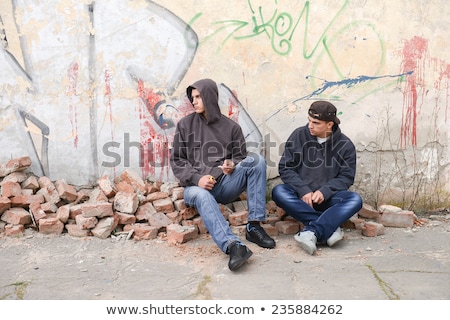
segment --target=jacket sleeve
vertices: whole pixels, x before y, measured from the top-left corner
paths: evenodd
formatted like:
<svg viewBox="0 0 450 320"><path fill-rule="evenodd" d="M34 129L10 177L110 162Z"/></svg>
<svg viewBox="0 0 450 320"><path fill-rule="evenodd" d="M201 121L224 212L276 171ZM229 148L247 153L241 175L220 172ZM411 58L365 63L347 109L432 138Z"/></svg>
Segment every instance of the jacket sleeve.
<svg viewBox="0 0 450 320"><path fill-rule="evenodd" d="M176 178L180 180L180 184L184 186L198 185L198 181L200 180L201 176L195 168L191 164L188 160L188 153L187 138L178 123L174 137L171 153L170 162L172 170Z"/></svg>
<svg viewBox="0 0 450 320"><path fill-rule="evenodd" d="M285 149L281 158L278 166L280 177L285 184L289 184L297 193L299 198L308 193L312 191L305 181L300 177L299 172L300 168L302 165L302 149L295 149L296 146L302 146L302 143L300 141L296 141L296 131L288 138L285 145Z"/></svg>

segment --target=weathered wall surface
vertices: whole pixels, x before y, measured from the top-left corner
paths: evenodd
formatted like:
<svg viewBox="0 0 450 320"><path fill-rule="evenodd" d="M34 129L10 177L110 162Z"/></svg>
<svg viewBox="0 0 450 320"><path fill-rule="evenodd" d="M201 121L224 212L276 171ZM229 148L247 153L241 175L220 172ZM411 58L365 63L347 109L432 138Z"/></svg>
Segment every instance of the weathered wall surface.
<svg viewBox="0 0 450 320"><path fill-rule="evenodd" d="M447 1L373 0L330 1L234 0L226 1L186 0L132 1L120 0L74 1L0 0L0 161L28 155L33 159L33 172L78 185L94 184L97 178L106 174L113 178L126 168L137 170L143 176L166 180L174 179L167 163L171 139L177 120L191 110L183 95L185 87L199 78L211 78L219 83L223 111L241 124L252 147L265 152L270 178L277 178L277 162L282 151L282 143L294 128L307 123L306 111L313 100L331 100L338 108L342 129L356 144L359 158L358 173L354 188L361 192L366 201L374 205L387 200L406 207L438 207L450 204L449 104L450 60L448 20L450 11Z"/></svg>

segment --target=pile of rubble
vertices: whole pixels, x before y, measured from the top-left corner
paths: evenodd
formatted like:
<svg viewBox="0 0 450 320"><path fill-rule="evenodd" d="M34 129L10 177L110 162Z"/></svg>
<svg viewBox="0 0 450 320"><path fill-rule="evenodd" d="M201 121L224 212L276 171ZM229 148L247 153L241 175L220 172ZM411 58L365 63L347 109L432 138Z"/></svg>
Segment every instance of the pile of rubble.
<svg viewBox="0 0 450 320"><path fill-rule="evenodd" d="M112 181L106 176L99 178L95 187L78 189L62 180L51 181L47 176L40 177L28 172L31 162L30 157L22 157L0 164L0 233L9 236L21 236L26 228L31 228L43 234L58 234L67 233L72 236L79 237L95 236L104 239L109 237L142 240L147 240L159 237L173 244L183 243L196 238L207 231L197 211L193 208L186 206L183 199L184 188L173 182L145 181L136 173L130 170L126 170ZM384 226L401 227L412 227L417 219L413 212L390 206L382 206L377 210L365 204L363 209L343 226L358 229L366 236L376 236L384 233ZM301 224L289 217L270 200L267 205L267 219L262 226L271 237L280 234L294 234L302 228ZM248 212L244 193L239 199L229 205L220 205L223 215L237 235L244 235Z"/></svg>

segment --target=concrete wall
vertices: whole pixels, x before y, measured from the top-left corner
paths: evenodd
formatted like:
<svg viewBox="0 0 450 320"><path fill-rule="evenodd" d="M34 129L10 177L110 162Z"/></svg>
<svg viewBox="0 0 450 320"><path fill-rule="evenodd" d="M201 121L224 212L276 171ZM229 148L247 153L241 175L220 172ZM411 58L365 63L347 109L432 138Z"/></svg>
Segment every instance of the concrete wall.
<svg viewBox="0 0 450 320"><path fill-rule="evenodd" d="M331 100L338 108L342 131L355 141L359 157L357 177L354 188L362 194L366 202L376 205L387 201L405 207L436 208L450 204L449 161L450 118L449 101L450 58L448 25L450 11L447 1L386 0L312 1L253 0L208 1L204 0L163 0L155 1L99 0L95 1L55 0L0 0L0 162L27 155L33 159L32 172L81 186L94 184L97 178L106 174L113 178L127 168L136 170L144 176L169 181L174 178L167 161L170 143L177 120L191 111L184 95L185 87L200 78L211 78L219 83L222 110L241 124L252 147L265 152L271 181L277 181L277 164L284 140L298 126L306 124L306 111L313 100Z"/></svg>

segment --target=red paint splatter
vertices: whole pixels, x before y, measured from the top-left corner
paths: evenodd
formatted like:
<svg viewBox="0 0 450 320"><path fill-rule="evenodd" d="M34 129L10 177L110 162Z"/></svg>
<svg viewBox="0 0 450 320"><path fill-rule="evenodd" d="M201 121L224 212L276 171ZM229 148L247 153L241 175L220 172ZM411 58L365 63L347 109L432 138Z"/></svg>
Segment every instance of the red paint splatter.
<svg viewBox="0 0 450 320"><path fill-rule="evenodd" d="M418 96L424 94L423 88L425 87L424 78L423 76L425 60L428 50L428 44L427 40L420 37L415 37L407 42L406 40L403 50L403 55L402 72L408 72L412 71L414 72L406 77L406 85L403 92L403 102L402 121L400 145L401 147L405 147L409 139L411 139L411 144L415 146L417 145L417 123L418 101Z"/></svg>
<svg viewBox="0 0 450 320"><path fill-rule="evenodd" d="M109 117L111 132L111 141L114 141L114 128L113 123L112 104L112 100L111 81L112 75L110 71L105 69L104 74L105 87L104 92L104 101L106 102L106 106L109 112ZM116 167L114 167L114 176L116 176Z"/></svg>
<svg viewBox="0 0 450 320"><path fill-rule="evenodd" d="M449 64L444 61L432 58L430 59L428 51L428 40L417 36L405 42L402 52L403 59L402 64L402 73L413 72L406 77L405 87L403 89L403 101L402 122L400 142L400 147L405 148L409 142L414 146L417 146L417 116L424 101L424 97L429 93L425 81L426 73L430 73L437 72L438 74L434 83L434 88L438 91L436 100L439 105L439 95L443 90L445 94L445 121L448 117L450 68ZM430 65L434 66L434 70L429 71L425 68ZM435 129L439 132L439 127Z"/></svg>
<svg viewBox="0 0 450 320"><path fill-rule="evenodd" d="M170 153L168 137L164 133L163 129L158 124L155 120L155 106L162 100L161 95L149 88L145 88L143 81L139 80L138 83L138 94L141 102L139 106L140 130L141 157L140 162L142 170L142 174L144 178L151 176L153 177L157 174L157 168L160 172L158 179L164 181L169 174L169 161Z"/></svg>
<svg viewBox="0 0 450 320"><path fill-rule="evenodd" d="M240 111L240 109L238 105L234 104L234 101L231 99L229 99L228 110L228 118L232 119L233 121L238 122L239 115Z"/></svg>
<svg viewBox="0 0 450 320"><path fill-rule="evenodd" d="M76 86L77 88L78 70L79 68L78 63L73 62L69 67L67 74L69 82L66 92L66 96L72 97L77 95ZM79 139L78 135L77 118L77 111L76 104L73 103L73 99L71 97L69 106L70 116L69 114L70 121L72 128L72 135L74 138L74 147L77 148Z"/></svg>

